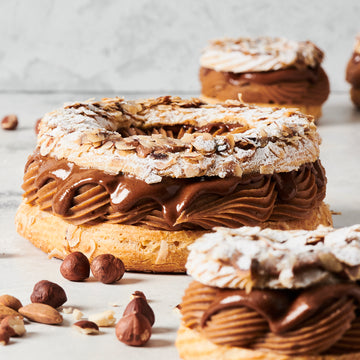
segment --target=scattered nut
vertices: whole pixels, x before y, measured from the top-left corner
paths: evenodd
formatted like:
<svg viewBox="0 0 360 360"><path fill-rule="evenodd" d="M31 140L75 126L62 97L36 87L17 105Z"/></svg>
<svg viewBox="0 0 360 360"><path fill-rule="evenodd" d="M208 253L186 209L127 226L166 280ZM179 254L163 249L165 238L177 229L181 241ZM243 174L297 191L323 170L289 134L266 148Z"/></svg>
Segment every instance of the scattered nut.
<svg viewBox="0 0 360 360"><path fill-rule="evenodd" d="M26 330L24 324L23 318L20 316L15 316L11 315L6 317L2 320L0 325L0 329L4 329L8 332L11 337L14 336L21 336L25 334Z"/></svg>
<svg viewBox="0 0 360 360"><path fill-rule="evenodd" d="M16 316L20 314L19 313L11 308L7 306L3 305L0 305L0 321L1 321L7 316L12 315Z"/></svg>
<svg viewBox="0 0 360 360"><path fill-rule="evenodd" d="M0 304L11 308L17 311L22 305L20 301L16 298L15 297L10 295L5 294L1 296L0 297Z"/></svg>
<svg viewBox="0 0 360 360"><path fill-rule="evenodd" d="M10 340L10 335L8 331L4 329L1 329L0 327L0 345L4 345L3 346L8 344Z"/></svg>
<svg viewBox="0 0 360 360"><path fill-rule="evenodd" d="M94 322L100 327L109 327L114 325L116 321L116 320L114 317L114 311L109 310L104 312L90 315L89 317L88 315L88 320Z"/></svg>
<svg viewBox="0 0 360 360"><path fill-rule="evenodd" d="M40 129L40 123L42 119L43 118L39 118L38 120L37 118L34 129L35 130L35 134L38 134Z"/></svg>
<svg viewBox="0 0 360 360"><path fill-rule="evenodd" d="M144 298L142 299L147 300L145 294L141 291L135 291L131 296L130 298L131 300L137 297Z"/></svg>
<svg viewBox="0 0 360 360"><path fill-rule="evenodd" d="M64 307L60 310L65 314L72 314L74 310L72 307Z"/></svg>
<svg viewBox="0 0 360 360"><path fill-rule="evenodd" d="M154 313L152 309L149 305L146 300L145 300L141 297L136 297L132 300L131 300L127 306L124 311L123 316L127 315L131 313L140 313L146 317L149 321L152 327L155 321L155 317Z"/></svg>
<svg viewBox="0 0 360 360"><path fill-rule="evenodd" d="M177 305L173 308L173 312L178 316L180 317L181 315L181 305L179 304Z"/></svg>
<svg viewBox="0 0 360 360"><path fill-rule="evenodd" d="M17 128L18 124L18 119L16 115L15 114L11 114L6 116L2 119L1 124L2 129L7 130L14 130Z"/></svg>
<svg viewBox="0 0 360 360"><path fill-rule="evenodd" d="M140 313L131 313L126 315L120 319L116 326L116 335L119 340L127 345L134 346L141 346L145 344L149 340L151 336L151 325L148 319Z"/></svg>
<svg viewBox="0 0 360 360"><path fill-rule="evenodd" d="M80 320L83 316L84 315L80 310L76 309L74 309L72 314L75 320Z"/></svg>
<svg viewBox="0 0 360 360"><path fill-rule="evenodd" d="M62 323L63 319L62 315L58 311L52 307L46 304L38 303L32 303L19 309L19 313L24 316L28 319L37 322L45 324L58 324Z"/></svg>
<svg viewBox="0 0 360 360"><path fill-rule="evenodd" d="M55 308L59 307L67 301L67 297L63 288L55 283L46 280L42 280L35 284L33 291L31 295L30 299L32 303L41 303L49 305Z"/></svg>
<svg viewBox="0 0 360 360"><path fill-rule="evenodd" d="M107 305L114 307L119 307L120 305L116 302L112 302Z"/></svg>
<svg viewBox="0 0 360 360"><path fill-rule="evenodd" d="M99 328L97 324L91 321L83 320L81 321L79 321L73 324L72 327L81 333L88 335L94 335L99 334Z"/></svg>
<svg viewBox="0 0 360 360"><path fill-rule="evenodd" d="M66 256L60 267L60 271L63 277L71 281L82 281L88 278L90 274L90 264L88 259L83 253L79 252L75 252Z"/></svg>
<svg viewBox="0 0 360 360"><path fill-rule="evenodd" d="M97 280L102 282L106 284L110 284L119 280L124 276L125 268L123 262L118 258L110 254L103 254L98 256L92 261L91 266L91 270L94 276Z"/></svg>

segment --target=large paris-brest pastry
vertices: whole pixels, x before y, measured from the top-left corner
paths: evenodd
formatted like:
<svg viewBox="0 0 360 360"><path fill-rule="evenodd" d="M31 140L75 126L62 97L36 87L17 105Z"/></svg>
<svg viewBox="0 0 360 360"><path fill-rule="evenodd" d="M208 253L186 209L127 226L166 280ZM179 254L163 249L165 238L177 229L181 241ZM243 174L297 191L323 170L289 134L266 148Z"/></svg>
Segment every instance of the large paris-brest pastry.
<svg viewBox="0 0 360 360"><path fill-rule="evenodd" d="M215 232L206 234L192 244L186 267L193 280L185 291L180 308L182 319L176 343L181 358L185 360L200 360L211 359L236 360L360 360L360 252L360 224L339 229L320 226L314 231L296 230L286 231L253 227L244 227L236 229L217 228Z"/></svg>
<svg viewBox="0 0 360 360"><path fill-rule="evenodd" d="M321 107L328 97L329 93L329 83L327 75L321 65L324 53L310 41L293 41L282 38L258 37L260 38L241 38L235 39L227 38L212 41L208 47L204 49L200 61L200 78L202 89L202 98L211 103L223 102L227 99L238 99L239 93L244 102L258 105L273 106L296 107L304 113L312 115L317 119L321 116Z"/></svg>
<svg viewBox="0 0 360 360"><path fill-rule="evenodd" d="M356 40L353 53L351 58L348 63L346 71L346 79L351 85L350 95L353 102L360 109L360 34Z"/></svg>
<svg viewBox="0 0 360 360"><path fill-rule="evenodd" d="M234 228L246 225L287 229L314 229L320 224L331 225L331 213L323 201L326 189L326 177L319 159L320 138L311 117L293 110L249 107L235 101L222 105L203 104L199 99L184 100L167 96L156 99L128 101L118 98L72 104L45 115L41 122L36 148L26 164L23 184L24 196L16 217L17 231L51 256L62 258L73 251L81 251L91 259L102 253L110 253L121 258L128 270L167 272L184 272L189 245L198 237L216 226Z"/></svg>

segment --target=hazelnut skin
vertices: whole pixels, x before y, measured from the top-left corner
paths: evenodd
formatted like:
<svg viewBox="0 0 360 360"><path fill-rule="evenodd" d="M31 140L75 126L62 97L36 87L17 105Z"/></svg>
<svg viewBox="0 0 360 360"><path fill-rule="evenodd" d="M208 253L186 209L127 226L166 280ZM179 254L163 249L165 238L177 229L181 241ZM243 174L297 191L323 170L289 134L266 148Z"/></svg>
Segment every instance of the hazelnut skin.
<svg viewBox="0 0 360 360"><path fill-rule="evenodd" d="M1 126L3 130L14 130L17 128L18 124L18 119L16 115L15 114L11 114L4 117L1 122Z"/></svg>
<svg viewBox="0 0 360 360"><path fill-rule="evenodd" d="M24 321L22 317L18 316L11 315L6 317L0 322L0 329L7 331L10 337L16 336L20 336L24 335L26 331L24 325Z"/></svg>
<svg viewBox="0 0 360 360"><path fill-rule="evenodd" d="M81 333L88 335L94 335L99 334L99 328L97 324L91 321L86 320L82 320L73 324L73 328L77 330Z"/></svg>
<svg viewBox="0 0 360 360"><path fill-rule="evenodd" d="M110 254L103 254L94 258L91 264L91 269L92 273L97 280L103 283L108 284L113 283L121 279L124 275L125 269L123 262L118 258Z"/></svg>
<svg viewBox="0 0 360 360"><path fill-rule="evenodd" d="M140 297L135 297L134 299L130 301L124 311L123 316L133 313L140 313L148 319L151 326L153 326L153 325L155 321L155 317L154 313L152 309L144 298Z"/></svg>
<svg viewBox="0 0 360 360"><path fill-rule="evenodd" d="M132 346L141 346L145 344L149 340L151 336L151 327L150 323L147 318L140 313L130 313L120 319L116 326L116 335L119 340L127 345Z"/></svg>
<svg viewBox="0 0 360 360"><path fill-rule="evenodd" d="M9 331L8 331L5 329L0 329L0 345L7 345L9 343L10 339L10 335Z"/></svg>
<svg viewBox="0 0 360 360"><path fill-rule="evenodd" d="M140 297L144 299L145 300L147 300L145 295L142 291L138 291L138 290L134 292L133 292L131 296L131 300L135 298Z"/></svg>
<svg viewBox="0 0 360 360"><path fill-rule="evenodd" d="M88 278L90 274L90 264L88 259L83 253L79 252L73 252L65 257L60 267L60 271L63 277L71 281L82 281Z"/></svg>
<svg viewBox="0 0 360 360"><path fill-rule="evenodd" d="M31 303L41 303L49 305L54 308L56 308L62 305L67 301L67 297L65 292L63 288L55 283L45 280L43 280L35 284L33 291L30 297Z"/></svg>

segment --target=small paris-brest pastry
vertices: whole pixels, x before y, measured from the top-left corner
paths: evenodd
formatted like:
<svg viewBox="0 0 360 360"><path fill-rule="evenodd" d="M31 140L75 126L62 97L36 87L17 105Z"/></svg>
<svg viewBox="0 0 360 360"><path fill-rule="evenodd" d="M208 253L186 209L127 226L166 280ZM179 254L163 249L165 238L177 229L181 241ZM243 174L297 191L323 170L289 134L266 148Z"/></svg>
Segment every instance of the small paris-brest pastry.
<svg viewBox="0 0 360 360"><path fill-rule="evenodd" d="M182 318L176 342L180 357L185 360L203 360L208 359L239 360L360 360L360 249L360 224L349 227L337 229L321 226L312 231L297 230L287 231L246 227L236 229L216 228L216 232L206 234L192 244L186 267L193 280L185 291L180 308Z"/></svg>
<svg viewBox="0 0 360 360"><path fill-rule="evenodd" d="M200 75L202 99L211 103L223 102L228 99L238 99L239 93L243 102L264 106L270 106L295 107L304 113L312 115L317 119L321 116L321 109L329 94L329 83L327 75L321 65L324 56L323 52L310 41L293 41L282 38L261 37L255 38L244 38L235 39L229 38L214 40L203 51L200 61Z"/></svg>
<svg viewBox="0 0 360 360"><path fill-rule="evenodd" d="M236 101L221 105L208 105L197 99L186 100L166 96L156 99L126 101L120 98L106 99L72 104L43 116L35 150L26 163L23 186L24 196L16 217L17 231L51 256L62 258L72 252L80 251L91 259L101 254L111 254L121 259L128 270L163 272L184 272L189 244L215 226L235 228L246 225L287 229L314 229L320 224L331 225L331 213L323 201L326 190L326 177L319 159L320 138L311 117L294 110L250 107Z"/></svg>
<svg viewBox="0 0 360 360"><path fill-rule="evenodd" d="M355 44L353 54L351 58L348 63L346 71L346 80L351 84L351 88L350 93L352 102L360 109L360 35L358 35Z"/></svg>

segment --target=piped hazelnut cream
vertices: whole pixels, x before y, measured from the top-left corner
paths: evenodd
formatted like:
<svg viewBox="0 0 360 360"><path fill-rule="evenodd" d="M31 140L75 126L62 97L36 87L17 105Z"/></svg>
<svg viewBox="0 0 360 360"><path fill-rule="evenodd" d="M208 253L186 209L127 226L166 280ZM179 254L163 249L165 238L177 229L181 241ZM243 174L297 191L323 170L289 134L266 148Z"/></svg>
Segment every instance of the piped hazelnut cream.
<svg viewBox="0 0 360 360"><path fill-rule="evenodd" d="M302 165L299 170L269 175L259 174L251 174L240 177L232 176L223 178L213 177L199 177L183 179L163 178L160 183L150 184L133 176L123 174L111 175L96 169L84 169L70 162L42 156L36 152L29 160L26 166L23 186L25 200L32 205L38 205L41 210L51 212L74 224L91 224L95 222L106 222L133 225L141 225L157 229L173 230L190 229L210 229L215 226L238 227L244 225L255 225L267 221L306 219L314 208L319 205L325 196L326 179L324 171L319 160Z"/></svg>
<svg viewBox="0 0 360 360"><path fill-rule="evenodd" d="M309 41L303 41L297 42L281 38L259 37L254 39L246 38L233 39L227 38L212 41L204 50L200 60L200 79L202 86L202 96L223 101L227 99L237 99L240 92L243 102L265 104L319 106L326 100L329 94L329 82L326 74L321 65L324 55L322 51Z"/></svg>
<svg viewBox="0 0 360 360"><path fill-rule="evenodd" d="M329 82L327 76L322 67L318 67L314 69L309 68L305 69L287 69L265 72L249 72L243 73L221 72L206 68L200 68L200 79L202 86L202 94L211 98L217 98L222 101L229 99L237 99L240 92L244 102L253 103L288 104L320 105L328 99L329 91Z"/></svg>
<svg viewBox="0 0 360 360"><path fill-rule="evenodd" d="M299 230L285 231L252 227L244 227L236 229L216 228L214 232L205 234L190 246L190 252L186 266L188 274L194 278L186 290L180 306L182 317L182 328L190 330L195 337L204 338L217 345L224 346L221 350L227 352L230 348L236 355L236 347L260 351L273 356L301 356L347 354L360 351L360 287L358 282L360 278L360 225L337 229L322 226L312 231ZM254 357L262 358L258 351Z"/></svg>
<svg viewBox="0 0 360 360"><path fill-rule="evenodd" d="M333 348L343 352L360 351L360 336L354 336L354 330L359 326L360 320L357 314L360 307L360 287L355 283L333 284L312 287L301 290L273 290L269 289L253 290L249 293L244 290L222 289L207 286L195 281L190 284L186 291L181 304L184 325L197 330L214 343L221 345L237 346L275 352L288 355L303 355L324 353L331 354ZM341 345L347 343L347 348Z"/></svg>

